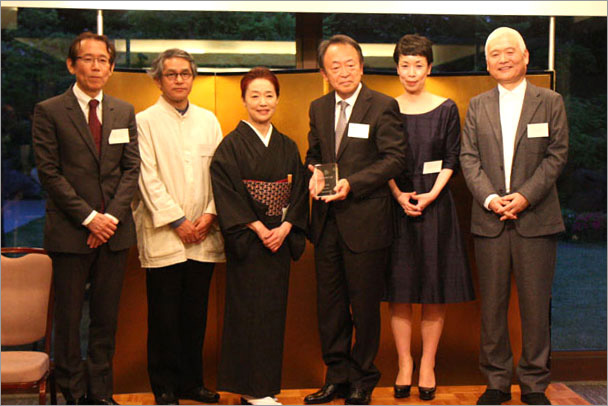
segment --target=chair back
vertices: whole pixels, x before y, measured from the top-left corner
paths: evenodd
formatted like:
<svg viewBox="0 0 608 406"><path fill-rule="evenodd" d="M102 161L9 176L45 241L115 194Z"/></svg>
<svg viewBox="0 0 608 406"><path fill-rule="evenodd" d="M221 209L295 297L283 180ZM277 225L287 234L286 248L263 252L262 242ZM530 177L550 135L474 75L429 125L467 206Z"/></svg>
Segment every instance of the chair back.
<svg viewBox="0 0 608 406"><path fill-rule="evenodd" d="M51 314L50 303L52 284L52 261L43 249L2 248L2 254L9 253L27 253L21 257L11 258L1 254L1 294L1 345L6 346L22 345L38 341L48 335L47 324L51 325L49 318Z"/></svg>

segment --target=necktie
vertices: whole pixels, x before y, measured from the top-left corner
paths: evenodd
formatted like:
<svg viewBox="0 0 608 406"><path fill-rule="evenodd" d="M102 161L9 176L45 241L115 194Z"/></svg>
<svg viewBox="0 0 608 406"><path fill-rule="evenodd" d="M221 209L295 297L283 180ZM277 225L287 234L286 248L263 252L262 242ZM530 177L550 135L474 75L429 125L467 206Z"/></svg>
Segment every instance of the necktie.
<svg viewBox="0 0 608 406"><path fill-rule="evenodd" d="M97 151L98 155L100 155L101 147L101 141L102 127L97 115L97 106L99 105L99 101L95 99L91 99L89 103L89 126ZM103 213L105 212L105 201L102 195L101 201L100 212Z"/></svg>
<svg viewBox="0 0 608 406"><path fill-rule="evenodd" d="M101 148L101 139L102 127L100 122L97 116L97 106L99 105L99 101L95 99L91 99L89 103L89 125L91 133L93 137L94 142L96 146L98 155L100 154Z"/></svg>
<svg viewBox="0 0 608 406"><path fill-rule="evenodd" d="M348 104L346 101L342 100L337 103L340 105L340 109L339 118L336 126L335 133L335 149L336 157L338 154L339 146L347 124L346 113L345 111Z"/></svg>

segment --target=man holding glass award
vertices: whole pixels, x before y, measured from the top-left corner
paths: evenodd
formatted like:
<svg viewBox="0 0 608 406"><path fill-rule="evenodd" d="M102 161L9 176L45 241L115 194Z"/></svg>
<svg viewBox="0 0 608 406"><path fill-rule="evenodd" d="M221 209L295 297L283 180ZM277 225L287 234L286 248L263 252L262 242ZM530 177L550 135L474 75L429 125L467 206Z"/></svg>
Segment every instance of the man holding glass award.
<svg viewBox="0 0 608 406"><path fill-rule="evenodd" d="M384 273L393 233L391 195L387 182L404 168L406 141L404 137L397 102L392 98L372 90L362 84L363 58L359 43L344 35L337 35L319 44L318 57L321 74L335 90L311 103L310 116L309 149L306 156L306 163L311 173L309 188L313 201L311 220L311 239L315 247L319 328L324 362L328 366L324 385L319 391L305 397L306 404L328 403L336 397L346 397L346 404L369 404L373 390L381 375L373 363L379 346L380 332L380 301L383 293ZM356 332L356 340L352 346L353 326Z"/></svg>

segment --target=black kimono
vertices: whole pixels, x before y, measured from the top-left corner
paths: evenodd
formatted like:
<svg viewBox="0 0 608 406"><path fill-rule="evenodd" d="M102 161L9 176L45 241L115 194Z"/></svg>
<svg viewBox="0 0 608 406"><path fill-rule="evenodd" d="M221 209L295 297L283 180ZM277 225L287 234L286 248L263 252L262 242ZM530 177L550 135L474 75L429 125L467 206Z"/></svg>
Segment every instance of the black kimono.
<svg viewBox="0 0 608 406"><path fill-rule="evenodd" d="M225 137L216 150L210 169L214 196L220 227L225 240L227 262L226 283L226 300L221 358L218 380L218 389L259 398L279 394L281 387L281 371L290 265L291 259L297 260L302 254L305 246L305 230L308 212L308 197L304 170L296 143L273 128L268 148L247 123L240 122L236 129ZM274 253L264 246L254 231L247 228L246 224L259 220L270 230L281 224L283 218L292 224L291 231L278 251ZM292 174L292 182L287 182L288 174Z"/></svg>

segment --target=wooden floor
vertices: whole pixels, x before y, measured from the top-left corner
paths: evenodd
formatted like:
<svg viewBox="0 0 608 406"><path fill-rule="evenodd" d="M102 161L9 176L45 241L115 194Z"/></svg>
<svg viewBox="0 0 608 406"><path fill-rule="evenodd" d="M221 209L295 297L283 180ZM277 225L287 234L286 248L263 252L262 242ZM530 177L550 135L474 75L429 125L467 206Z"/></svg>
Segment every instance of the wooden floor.
<svg viewBox="0 0 608 406"><path fill-rule="evenodd" d="M417 388L412 388L411 397L404 399L394 399L392 388L376 388L373 393L372 404L379 405L395 405L399 404L408 405L414 404L449 405L475 405L478 397L485 391L485 386L444 386L438 388L436 398L432 401L426 402L419 399ZM562 383L554 383L549 385L546 394L554 405L588 405L586 401ZM154 404L154 396L150 393L139 393L137 394L119 394L113 396L119 404L143 405ZM303 404L303 397L317 389L298 389L296 390L283 390L277 397L281 403L288 405ZM219 404L226 405L240 405L240 396L230 393L220 392L221 396ZM510 405L516 405L521 404L519 386L512 386L512 401L503 404ZM180 404L192 405L197 403L192 401L180 400ZM343 405L343 399L339 399L328 404Z"/></svg>

